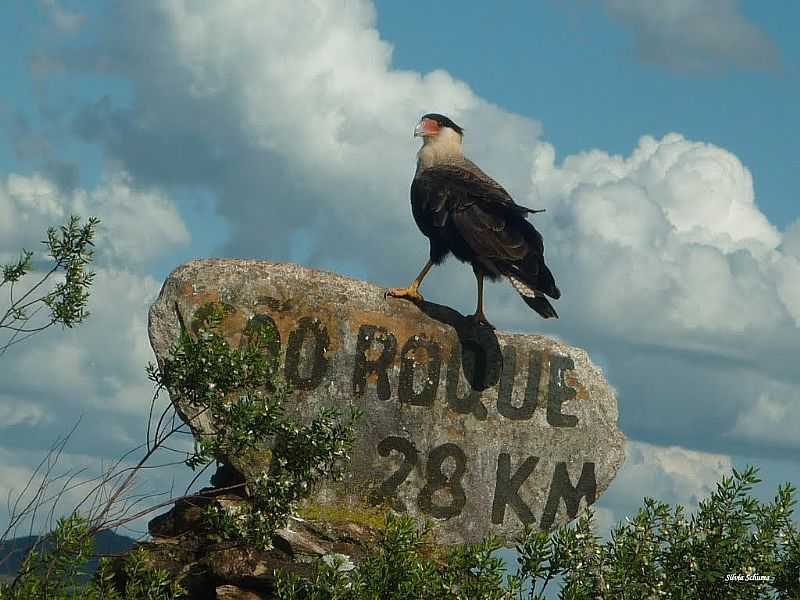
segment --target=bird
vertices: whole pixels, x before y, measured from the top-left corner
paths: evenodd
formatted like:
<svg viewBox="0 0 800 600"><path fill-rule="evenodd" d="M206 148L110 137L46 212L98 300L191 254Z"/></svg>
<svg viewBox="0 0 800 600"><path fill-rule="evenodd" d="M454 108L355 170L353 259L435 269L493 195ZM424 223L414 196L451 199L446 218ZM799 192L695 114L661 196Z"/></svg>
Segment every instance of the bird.
<svg viewBox="0 0 800 600"><path fill-rule="evenodd" d="M464 155L462 147L464 130L447 116L436 113L428 113L422 116L414 131L414 137L422 137L422 145L417 154L417 165L410 191L412 214L419 229L429 240L429 259L414 281L407 288L389 288L384 295L421 303L424 299L418 288L433 266L441 264L450 253L462 262L471 264L477 282L477 308L471 319L477 324L494 328L484 315L483 286L485 278L494 281L504 278L510 282L526 304L544 318L558 318L558 314L547 298L558 299L561 293L550 270L545 263L543 237L527 219L528 215L543 212L518 205L504 188Z"/></svg>

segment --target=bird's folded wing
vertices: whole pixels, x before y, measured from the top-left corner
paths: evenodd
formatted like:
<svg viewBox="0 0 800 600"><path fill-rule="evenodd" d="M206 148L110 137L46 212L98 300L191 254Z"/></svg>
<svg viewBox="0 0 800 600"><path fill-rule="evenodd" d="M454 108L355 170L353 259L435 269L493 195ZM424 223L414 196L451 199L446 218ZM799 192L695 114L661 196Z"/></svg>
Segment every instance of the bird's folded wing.
<svg viewBox="0 0 800 600"><path fill-rule="evenodd" d="M447 164L427 168L418 174L416 178L419 184L428 189L437 199L431 198L431 208L443 207L442 203L447 203L447 208L453 210L464 209L479 200L486 203L502 205L513 207L517 206L507 192L497 183L487 176L482 177L460 166Z"/></svg>
<svg viewBox="0 0 800 600"><path fill-rule="evenodd" d="M477 256L495 260L500 260L513 262L523 259L530 250L529 245L519 223L522 219L518 216L510 214L508 218L497 211L486 210L476 202L466 208L452 212L450 218L461 236Z"/></svg>
<svg viewBox="0 0 800 600"><path fill-rule="evenodd" d="M505 189L469 161L465 167L454 164L446 164L430 167L418 173L412 186L412 194L416 193L418 198L423 201L431 223L436 227L443 227L450 219L463 238L477 255L489 258L514 261L523 258L531 249L542 253L541 235L525 220L525 215L532 210L516 204Z"/></svg>
<svg viewBox="0 0 800 600"><path fill-rule="evenodd" d="M507 191L498 183L486 174L476 165L467 159L457 163L444 163L429 167L418 173L415 179L419 184L438 196L438 205L451 198L455 201L447 208L458 209L464 209L478 200L485 205L496 205L504 207L522 215L541 211L516 204Z"/></svg>

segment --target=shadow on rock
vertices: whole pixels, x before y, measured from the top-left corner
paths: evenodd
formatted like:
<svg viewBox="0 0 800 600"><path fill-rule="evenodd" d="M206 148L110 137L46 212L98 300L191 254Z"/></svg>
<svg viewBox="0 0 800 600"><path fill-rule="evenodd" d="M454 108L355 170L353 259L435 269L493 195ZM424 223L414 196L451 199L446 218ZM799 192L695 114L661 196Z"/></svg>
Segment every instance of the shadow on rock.
<svg viewBox="0 0 800 600"><path fill-rule="evenodd" d="M450 307L426 301L416 304L423 313L431 318L454 328L458 335L461 351L462 364L465 377L473 389L480 392L497 384L503 369L503 359L497 336L493 328L485 324L479 324Z"/></svg>

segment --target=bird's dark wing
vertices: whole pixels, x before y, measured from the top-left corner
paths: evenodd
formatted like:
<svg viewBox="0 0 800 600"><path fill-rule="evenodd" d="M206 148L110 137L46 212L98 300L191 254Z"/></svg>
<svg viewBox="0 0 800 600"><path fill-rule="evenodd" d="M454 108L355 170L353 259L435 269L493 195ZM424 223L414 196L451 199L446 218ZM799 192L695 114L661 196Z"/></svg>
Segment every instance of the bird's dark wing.
<svg viewBox="0 0 800 600"><path fill-rule="evenodd" d="M543 293L557 299L561 294L544 260L544 246L542 236L526 218L531 210L516 204L502 187L475 167L462 168L457 165L448 164L429 167L418 172L412 185L412 209L418 225L431 241L432 258L442 246L454 253L459 259L470 262L491 277L506 276L530 292L531 300Z"/></svg>
<svg viewBox="0 0 800 600"><path fill-rule="evenodd" d="M483 257L510 260L520 260L531 250L543 255L543 244L541 236L525 219L525 215L535 211L516 204L505 189L470 162L465 161L465 166L454 164L438 165L424 169L417 174L412 184L411 197L414 216L420 229L430 237L432 227L443 228L449 223L454 226L476 254Z"/></svg>
<svg viewBox="0 0 800 600"><path fill-rule="evenodd" d="M438 208L452 199L456 201L461 208L465 208L478 200L487 205L497 205L523 214L539 212L516 204L507 191L472 162L465 159L458 163L445 163L424 169L415 176L415 183L438 195L435 204Z"/></svg>
<svg viewBox="0 0 800 600"><path fill-rule="evenodd" d="M477 257L494 261L503 261L516 262L522 260L532 251L536 252L535 241L527 233L535 232L540 244L541 237L523 216L508 208L482 202L478 200L462 208L451 211L449 215L453 225L463 239Z"/></svg>
<svg viewBox="0 0 800 600"><path fill-rule="evenodd" d="M542 293L556 299L562 295L544 259L544 248L542 236L523 216L506 208L481 204L478 200L465 209L453 211L450 215L452 225L471 252L471 262L481 266L483 271L490 276L504 275L509 279L526 302L546 318L557 315L550 305L539 297Z"/></svg>

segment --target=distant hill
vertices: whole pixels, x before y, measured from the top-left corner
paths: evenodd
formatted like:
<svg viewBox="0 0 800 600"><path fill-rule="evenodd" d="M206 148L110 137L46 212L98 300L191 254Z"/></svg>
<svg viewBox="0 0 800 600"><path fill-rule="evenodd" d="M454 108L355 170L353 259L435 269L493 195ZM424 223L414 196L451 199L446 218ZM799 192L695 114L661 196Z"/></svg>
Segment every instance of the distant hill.
<svg viewBox="0 0 800 600"><path fill-rule="evenodd" d="M15 575L19 569L21 562L27 551L35 542L37 538L28 536L17 538L0 543L0 582L5 577ZM121 554L132 548L136 541L131 538L108 531L102 531L95 538L95 554L100 555L108 555ZM99 559L92 559L88 566L90 572L94 572L99 564Z"/></svg>

